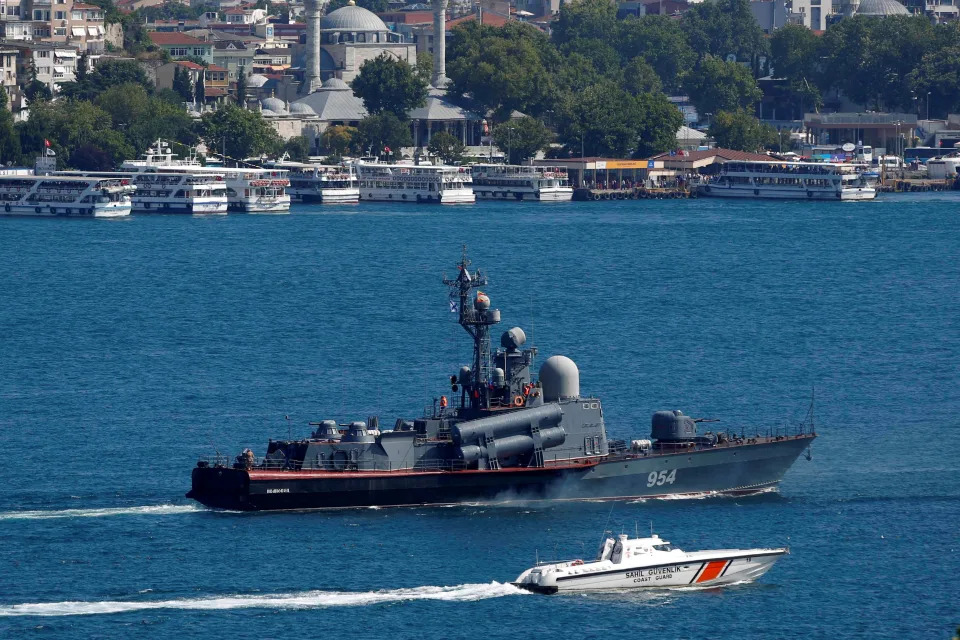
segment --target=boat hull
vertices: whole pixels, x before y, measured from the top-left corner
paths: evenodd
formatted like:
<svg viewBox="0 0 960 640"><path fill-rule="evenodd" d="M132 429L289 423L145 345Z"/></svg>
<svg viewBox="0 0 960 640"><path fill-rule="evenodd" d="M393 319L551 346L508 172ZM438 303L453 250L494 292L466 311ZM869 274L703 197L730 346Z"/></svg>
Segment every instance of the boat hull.
<svg viewBox="0 0 960 640"><path fill-rule="evenodd" d="M715 185L706 185L697 190L699 195L709 197L730 198L768 199L852 201L857 200L873 200L876 196L876 191L873 187L845 188L839 194L835 189L823 190L807 190L796 188L755 188L751 186L742 188L732 187L719 187Z"/></svg>
<svg viewBox="0 0 960 640"><path fill-rule="evenodd" d="M98 205L92 207L88 205L78 206L41 206L10 204L0 209L0 215L11 216L52 217L108 218L130 216L132 209L129 203L116 206L108 205Z"/></svg>
<svg viewBox="0 0 960 640"><path fill-rule="evenodd" d="M483 200L507 200L551 202L563 202L572 200L573 188L546 188L535 191L528 189L511 189L507 187L494 187L480 186L475 184L474 188L477 198Z"/></svg>
<svg viewBox="0 0 960 640"><path fill-rule="evenodd" d="M652 588L712 587L738 583L752 582L765 574L786 551L786 549L758 550L730 553L718 553L707 557L689 558L673 563L666 563L637 567L618 567L614 565L592 570L589 565L567 568L568 574L540 580L536 569L525 573L518 582L511 583L519 588L538 593L550 594L566 592ZM580 572L570 575L569 571Z"/></svg>
<svg viewBox="0 0 960 640"><path fill-rule="evenodd" d="M754 493L776 486L790 466L816 436L804 435L749 444L733 444L704 449L587 460L561 466L453 471L294 471L250 470L210 466L194 468L189 498L211 507L233 510L280 510L391 506L436 505L464 503L551 500L602 500L651 498L692 495L741 495Z"/></svg>

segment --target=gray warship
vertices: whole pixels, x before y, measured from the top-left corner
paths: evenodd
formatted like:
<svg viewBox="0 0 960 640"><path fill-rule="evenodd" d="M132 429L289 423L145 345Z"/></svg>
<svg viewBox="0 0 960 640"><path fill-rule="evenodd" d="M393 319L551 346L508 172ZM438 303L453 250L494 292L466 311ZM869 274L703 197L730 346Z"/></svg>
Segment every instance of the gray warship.
<svg viewBox="0 0 960 640"><path fill-rule="evenodd" d="M775 488L789 468L816 437L811 420L788 434L768 430L765 435L731 431L702 431L703 421L673 410L653 412L650 437L627 441L608 438L600 398L581 393L578 368L572 360L559 354L545 360L535 379L532 372L537 349L526 345L526 334L518 327L503 332L498 349L491 347L491 328L501 322L501 312L491 306L485 274L472 269L464 251L455 278L442 280L450 289L450 305L473 342L473 360L450 378L450 394L437 397L419 418L398 418L390 429L381 429L379 416L343 424L330 419L311 423L312 434L300 439L270 440L265 455L259 458L248 448L233 460L221 457L200 460L192 472L192 486L187 496L207 506L232 510L284 510L545 500L603 500L715 494L744 495Z"/></svg>

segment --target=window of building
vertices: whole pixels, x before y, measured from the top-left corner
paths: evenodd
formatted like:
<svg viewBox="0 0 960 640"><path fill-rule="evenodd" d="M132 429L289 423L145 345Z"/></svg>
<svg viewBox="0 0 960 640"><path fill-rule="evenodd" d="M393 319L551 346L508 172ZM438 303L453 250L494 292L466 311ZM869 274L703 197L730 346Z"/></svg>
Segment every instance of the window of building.
<svg viewBox="0 0 960 640"><path fill-rule="evenodd" d="M187 48L181 47L172 47L170 50L170 56L179 56L184 57L189 55Z"/></svg>
<svg viewBox="0 0 960 640"><path fill-rule="evenodd" d="M36 52L38 58L49 58L51 52L48 50L41 50Z"/></svg>
<svg viewBox="0 0 960 640"><path fill-rule="evenodd" d="M55 14L55 19L58 20L65 20L66 18L66 12L64 11L56 11Z"/></svg>
<svg viewBox="0 0 960 640"><path fill-rule="evenodd" d="M66 31L67 31L65 27L58 27L54 29L54 35L57 36L66 36Z"/></svg>
<svg viewBox="0 0 960 640"><path fill-rule="evenodd" d="M193 51L193 55L195 56L202 57L206 55L206 52L204 48L194 48Z"/></svg>

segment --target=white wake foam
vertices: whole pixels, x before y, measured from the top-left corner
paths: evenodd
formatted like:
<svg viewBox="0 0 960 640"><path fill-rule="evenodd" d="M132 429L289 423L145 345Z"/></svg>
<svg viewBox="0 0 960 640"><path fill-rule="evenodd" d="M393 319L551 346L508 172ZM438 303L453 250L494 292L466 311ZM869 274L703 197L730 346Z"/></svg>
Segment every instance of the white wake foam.
<svg viewBox="0 0 960 640"><path fill-rule="evenodd" d="M200 506L191 504L179 505L166 504L166 505L139 506L131 507L48 510L31 510L0 512L0 521L9 520L66 518L89 517L100 517L120 515L165 515L195 512L205 510Z"/></svg>
<svg viewBox="0 0 960 640"><path fill-rule="evenodd" d="M253 608L276 609L303 609L337 607L366 606L389 602L428 600L460 602L527 594L527 592L507 584L492 582L487 584L468 584L446 587L428 586L405 589L386 590L366 592L314 591L275 594L214 596L202 598L155 601L70 601L51 603L29 603L10 605L0 605L0 617L25 616L62 616L108 614L160 609L201 610L223 610Z"/></svg>
<svg viewBox="0 0 960 640"><path fill-rule="evenodd" d="M779 488L775 486L761 488L745 495L735 495L715 491L694 493L674 494L645 498L639 498L628 502L628 504L640 504L649 501L700 500L714 498L747 498L762 494L779 492Z"/></svg>

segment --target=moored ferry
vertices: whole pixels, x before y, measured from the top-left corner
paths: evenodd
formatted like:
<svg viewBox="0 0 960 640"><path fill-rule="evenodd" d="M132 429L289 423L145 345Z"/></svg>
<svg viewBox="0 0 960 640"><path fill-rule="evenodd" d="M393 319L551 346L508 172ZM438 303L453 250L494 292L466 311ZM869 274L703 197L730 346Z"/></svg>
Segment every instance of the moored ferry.
<svg viewBox="0 0 960 640"><path fill-rule="evenodd" d="M474 192L479 199L506 199L548 201L571 201L574 191L569 184L567 169L559 167L489 164L477 164L471 166Z"/></svg>
<svg viewBox="0 0 960 640"><path fill-rule="evenodd" d="M473 204L476 199L472 186L472 179L469 169L463 167L423 164L386 164L358 161L356 165L360 186L360 200L400 202L418 202L448 204Z"/></svg>
<svg viewBox="0 0 960 640"><path fill-rule="evenodd" d="M163 173L151 167L146 167L141 170L127 173L67 171L55 172L58 176L85 176L107 178L113 177L130 180L137 188L132 197L132 208L134 212L157 213L203 214L227 214L227 193L223 174Z"/></svg>
<svg viewBox="0 0 960 640"><path fill-rule="evenodd" d="M850 200L868 200L876 197L876 189L870 184L861 167L852 164L769 161L741 161L721 164L716 175L711 177L708 183L700 186L698 190L699 195L717 197L784 199Z"/></svg>
<svg viewBox="0 0 960 640"><path fill-rule="evenodd" d="M269 168L286 169L289 173L290 186L288 192L292 201L308 203L313 202L327 204L351 204L359 202L360 194L358 178L353 166L348 164L330 165L303 163L288 161L279 161L265 165Z"/></svg>
<svg viewBox="0 0 960 640"><path fill-rule="evenodd" d="M138 172L152 170L158 173L188 175L196 177L213 177L222 176L225 185L228 209L246 212L259 212L288 213L290 205L290 197L286 192L289 182L286 171L278 169L211 167L204 166L195 158L177 159L166 143L159 141L145 153L144 159L124 161L120 169Z"/></svg>
<svg viewBox="0 0 960 640"><path fill-rule="evenodd" d="M46 175L1 175L0 180L0 214L9 215L39 216L106 217L117 217L130 215L132 206L131 197L136 188L127 177L89 177Z"/></svg>

